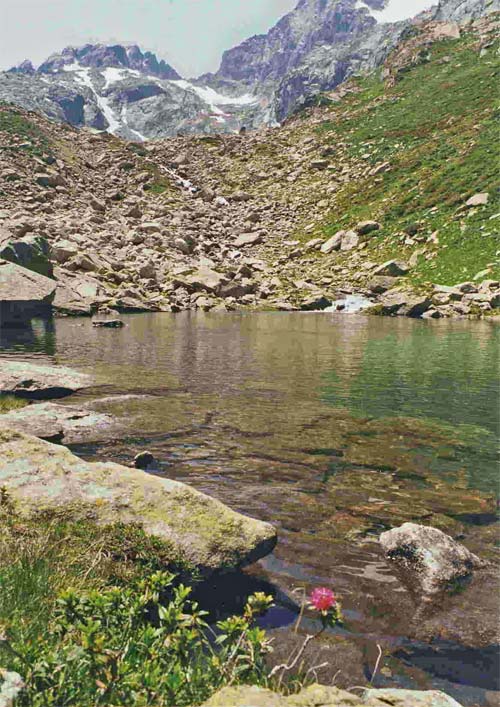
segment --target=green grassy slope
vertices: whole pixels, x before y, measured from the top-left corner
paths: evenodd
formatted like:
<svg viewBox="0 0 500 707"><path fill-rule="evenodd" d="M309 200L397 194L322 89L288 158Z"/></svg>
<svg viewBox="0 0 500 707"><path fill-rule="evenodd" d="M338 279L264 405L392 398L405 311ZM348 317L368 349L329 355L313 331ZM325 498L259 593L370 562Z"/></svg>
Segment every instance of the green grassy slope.
<svg viewBox="0 0 500 707"><path fill-rule="evenodd" d="M450 285L470 279L482 271L488 271L485 277L499 277L500 238L499 154L499 82L498 39L481 54L475 45L478 37L468 34L457 40L436 42L418 65L410 67L392 88L374 76L359 82L360 91L338 105L335 118L319 126L318 131L335 145L339 141L346 143L350 155L373 165L390 162L390 170L382 174L352 181L340 189L325 225L327 236L366 218L380 220L383 230L369 242L366 255L377 262L393 257L409 258L418 248L426 248L408 279L416 285L434 282ZM464 201L477 192L489 192L488 206L465 210ZM419 228L413 243L405 244L405 229L415 224Z"/></svg>

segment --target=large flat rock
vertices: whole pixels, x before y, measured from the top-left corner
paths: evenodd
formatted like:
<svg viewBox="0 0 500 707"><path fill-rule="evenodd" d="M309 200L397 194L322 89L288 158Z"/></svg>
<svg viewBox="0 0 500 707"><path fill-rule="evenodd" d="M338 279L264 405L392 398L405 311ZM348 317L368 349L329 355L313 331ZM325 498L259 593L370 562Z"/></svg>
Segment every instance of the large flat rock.
<svg viewBox="0 0 500 707"><path fill-rule="evenodd" d="M47 366L36 364L26 361L14 361L6 359L0 359L0 395L13 395L26 398L39 399L59 398L70 394L80 389L91 386L92 377L62 366Z"/></svg>
<svg viewBox="0 0 500 707"><path fill-rule="evenodd" d="M146 532L171 543L177 554L199 570L204 576L250 564L271 552L276 544L276 531L271 525L236 513L218 501L179 482L150 475L144 472L112 463L88 463L75 456L67 449L9 429L0 429L0 487L5 487L21 516L31 517L48 510L63 510L74 517L80 515L94 518L98 523L107 524L119 522L141 524Z"/></svg>
<svg viewBox="0 0 500 707"><path fill-rule="evenodd" d="M4 326L28 319L50 308L55 295L56 287L56 282L40 274L0 258L0 326Z"/></svg>
<svg viewBox="0 0 500 707"><path fill-rule="evenodd" d="M3 414L0 418L0 424L47 441L69 444L101 440L107 437L116 426L116 420L111 416L106 414L71 406L47 402L31 405Z"/></svg>

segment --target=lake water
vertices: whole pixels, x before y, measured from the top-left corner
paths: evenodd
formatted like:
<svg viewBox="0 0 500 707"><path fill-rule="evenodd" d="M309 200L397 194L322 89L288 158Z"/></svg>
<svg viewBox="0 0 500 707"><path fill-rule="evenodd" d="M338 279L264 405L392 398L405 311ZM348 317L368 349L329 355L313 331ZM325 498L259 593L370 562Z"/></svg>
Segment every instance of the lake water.
<svg viewBox="0 0 500 707"><path fill-rule="evenodd" d="M443 688L467 705L497 704L498 676L495 651L473 635L459 637L451 626L438 660L433 652L439 648L410 623L416 606L382 557L377 540L380 532L409 520L438 527L464 540L472 550L496 563L498 540L495 512L499 481L496 451L500 422L499 364L500 329L496 323L452 320L425 321L331 314L271 313L217 314L186 313L125 316L122 330L94 329L89 320L63 319L28 332L5 332L0 340L0 353L48 360L93 373L99 385L68 399L68 403L87 403L121 418L124 432L115 439L72 448L82 457L130 464L138 451L150 450L158 461L152 472L185 481L247 514L275 523L281 537L275 553L247 572L249 584L277 592L278 607L267 620L281 645L289 645L296 593L320 584L330 586L342 597L347 627L329 638L324 648L335 668L339 644L342 648L340 686L358 685L376 660L378 643L390 657L376 683ZM471 670L457 669L457 661L473 663Z"/></svg>

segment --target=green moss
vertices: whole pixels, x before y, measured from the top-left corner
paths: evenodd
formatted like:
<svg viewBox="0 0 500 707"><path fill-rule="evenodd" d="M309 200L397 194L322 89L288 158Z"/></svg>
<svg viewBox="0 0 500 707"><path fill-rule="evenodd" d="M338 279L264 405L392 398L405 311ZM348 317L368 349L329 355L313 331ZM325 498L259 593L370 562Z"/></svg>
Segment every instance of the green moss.
<svg viewBox="0 0 500 707"><path fill-rule="evenodd" d="M28 403L28 401L13 396L7 395L0 395L0 414L10 412L8 411L19 409L26 406Z"/></svg>

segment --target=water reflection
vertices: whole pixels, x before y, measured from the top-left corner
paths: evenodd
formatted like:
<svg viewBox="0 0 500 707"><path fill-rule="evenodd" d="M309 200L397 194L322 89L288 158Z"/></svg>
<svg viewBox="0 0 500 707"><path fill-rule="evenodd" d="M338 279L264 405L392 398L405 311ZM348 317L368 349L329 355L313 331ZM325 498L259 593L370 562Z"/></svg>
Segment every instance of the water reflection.
<svg viewBox="0 0 500 707"><path fill-rule="evenodd" d="M47 356L55 356L56 350L55 321L49 313L47 316L32 319L21 322L16 327L0 327L0 350L2 354L11 353L26 353L43 354Z"/></svg>

